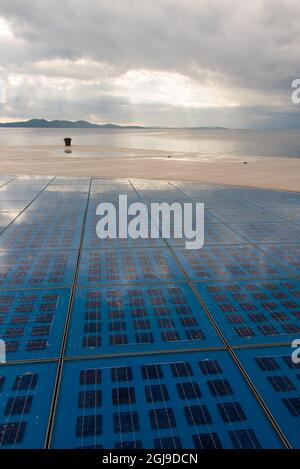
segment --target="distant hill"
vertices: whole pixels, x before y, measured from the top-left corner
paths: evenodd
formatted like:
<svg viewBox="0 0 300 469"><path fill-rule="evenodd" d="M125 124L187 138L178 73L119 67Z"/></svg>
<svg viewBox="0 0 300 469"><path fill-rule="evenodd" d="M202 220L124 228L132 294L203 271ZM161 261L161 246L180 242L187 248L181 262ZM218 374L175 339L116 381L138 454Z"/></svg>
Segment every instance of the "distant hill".
<svg viewBox="0 0 300 469"><path fill-rule="evenodd" d="M157 126L151 127L147 127L135 125L130 126L125 126L113 124L94 124L87 121L81 120L77 121L59 120L54 120L50 121L43 119L30 119L32 120L25 121L6 123L0 123L0 127L13 128L77 128L90 129L94 128L113 129L153 129L151 130L159 129L163 129L176 130L180 129L185 130L228 130L228 128L222 127L161 127Z"/></svg>
<svg viewBox="0 0 300 469"><path fill-rule="evenodd" d="M144 127L138 126L121 126L113 124L105 124L101 125L95 124L82 120L78 121L58 120L54 120L50 121L43 119L30 119L32 120L18 122L4 123L0 123L0 127L19 128L17 127L28 128L105 128L109 129L120 128L130 128L135 129L142 128Z"/></svg>

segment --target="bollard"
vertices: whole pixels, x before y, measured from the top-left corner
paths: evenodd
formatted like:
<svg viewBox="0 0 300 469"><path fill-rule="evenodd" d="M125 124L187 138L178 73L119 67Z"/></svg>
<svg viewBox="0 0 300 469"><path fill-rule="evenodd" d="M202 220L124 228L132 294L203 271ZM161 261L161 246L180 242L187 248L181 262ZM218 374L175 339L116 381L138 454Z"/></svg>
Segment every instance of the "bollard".
<svg viewBox="0 0 300 469"><path fill-rule="evenodd" d="M64 137L65 146L70 147L68 146L72 146L71 145L72 138L66 137L65 139Z"/></svg>

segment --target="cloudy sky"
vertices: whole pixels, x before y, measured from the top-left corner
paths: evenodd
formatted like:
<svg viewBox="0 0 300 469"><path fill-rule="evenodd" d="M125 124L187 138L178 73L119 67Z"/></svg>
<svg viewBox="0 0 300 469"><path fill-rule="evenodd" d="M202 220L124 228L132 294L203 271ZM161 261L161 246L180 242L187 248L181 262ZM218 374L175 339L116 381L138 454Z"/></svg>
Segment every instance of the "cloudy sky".
<svg viewBox="0 0 300 469"><path fill-rule="evenodd" d="M235 0L0 0L0 108L1 122L38 117L50 119L84 119L99 123L112 122L122 124L185 126L272 127L300 127L300 106L291 103L291 81L300 76L300 0L252 0L248 2Z"/></svg>

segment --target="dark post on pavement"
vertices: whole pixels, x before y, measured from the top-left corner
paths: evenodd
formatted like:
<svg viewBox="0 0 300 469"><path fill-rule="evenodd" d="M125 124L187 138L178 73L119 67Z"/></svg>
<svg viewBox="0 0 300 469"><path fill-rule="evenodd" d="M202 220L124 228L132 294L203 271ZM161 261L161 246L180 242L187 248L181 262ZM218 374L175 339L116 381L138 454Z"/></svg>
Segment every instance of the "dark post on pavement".
<svg viewBox="0 0 300 469"><path fill-rule="evenodd" d="M64 137L65 146L67 147L71 146L71 144L72 138L66 137L65 139Z"/></svg>

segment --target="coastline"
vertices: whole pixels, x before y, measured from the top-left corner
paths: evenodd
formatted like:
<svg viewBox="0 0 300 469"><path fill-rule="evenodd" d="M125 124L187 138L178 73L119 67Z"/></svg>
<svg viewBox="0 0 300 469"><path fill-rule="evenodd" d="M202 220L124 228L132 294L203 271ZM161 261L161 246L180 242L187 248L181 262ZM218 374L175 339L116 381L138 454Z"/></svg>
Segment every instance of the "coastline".
<svg viewBox="0 0 300 469"><path fill-rule="evenodd" d="M230 157L221 157L208 160L202 160L195 154L110 147L90 146L72 146L73 154L64 154L64 146L0 146L0 174L31 175L49 175L53 174L61 176L86 176L114 178L161 179L219 184L273 189L300 192L300 159L295 158L265 157L254 156L250 158Z"/></svg>

